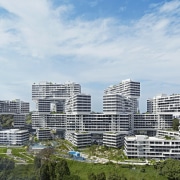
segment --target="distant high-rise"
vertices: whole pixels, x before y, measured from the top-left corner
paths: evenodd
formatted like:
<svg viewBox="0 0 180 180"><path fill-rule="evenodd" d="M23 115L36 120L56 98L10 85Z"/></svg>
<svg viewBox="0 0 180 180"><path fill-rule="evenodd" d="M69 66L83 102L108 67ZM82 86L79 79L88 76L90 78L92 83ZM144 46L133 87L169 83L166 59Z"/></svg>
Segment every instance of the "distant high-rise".
<svg viewBox="0 0 180 180"><path fill-rule="evenodd" d="M0 113L5 114L11 113L12 114L28 114L29 112L29 103L27 102L21 101L20 99L16 99L11 101L7 100L1 100L0 103Z"/></svg>
<svg viewBox="0 0 180 180"><path fill-rule="evenodd" d="M38 84L33 83L35 84L32 85L32 101L33 99L36 103L37 111L43 113L47 113L52 111L61 112L65 112L65 100L74 95L74 94L78 94L81 93L81 87L79 84L72 82L68 82L64 84L54 84L50 82L42 82Z"/></svg>
<svg viewBox="0 0 180 180"><path fill-rule="evenodd" d="M89 114L91 111L91 97L90 95L82 94L76 94L72 96L66 100L65 107L65 111L68 115L70 113L79 114Z"/></svg>
<svg viewBox="0 0 180 180"><path fill-rule="evenodd" d="M112 114L129 113L133 113L133 105L132 107L133 103L132 100L127 97L123 96L120 94L105 94L103 97L103 113L108 114Z"/></svg>
<svg viewBox="0 0 180 180"><path fill-rule="evenodd" d="M138 100L140 96L140 82L135 82L130 79L126 79L128 80L123 80L123 81L116 85L110 86L108 88L104 90L104 91L105 96L107 94L119 94L128 98L131 99L132 103L132 108L134 113L137 113L139 110L139 104Z"/></svg>
<svg viewBox="0 0 180 180"><path fill-rule="evenodd" d="M160 94L162 95L155 96L154 98L150 99L147 100L147 112L152 113L164 113L173 114L174 116L178 115L179 117L180 113L180 94L175 94L169 95L169 96L165 94Z"/></svg>
<svg viewBox="0 0 180 180"><path fill-rule="evenodd" d="M21 101L20 99L16 99L11 101L7 100L1 100L0 103L0 114L5 114L3 115L9 114L13 115L13 120L14 120L13 124L15 128L23 128L25 125L26 115L29 114L29 103L27 102Z"/></svg>

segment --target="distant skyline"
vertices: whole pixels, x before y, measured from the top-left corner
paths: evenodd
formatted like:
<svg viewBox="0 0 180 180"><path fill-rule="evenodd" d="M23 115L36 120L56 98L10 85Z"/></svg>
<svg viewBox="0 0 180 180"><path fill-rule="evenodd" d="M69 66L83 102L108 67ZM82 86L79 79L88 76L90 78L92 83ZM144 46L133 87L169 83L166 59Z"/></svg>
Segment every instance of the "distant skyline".
<svg viewBox="0 0 180 180"><path fill-rule="evenodd" d="M161 93L167 94L180 93L180 29L180 0L124 0L120 1L94 0L90 1L80 0L32 0L28 1L20 0L0 0L0 88L0 99L5 100L20 99L24 101L29 101L34 108L34 104L31 99L31 87L34 82L49 81L55 83L63 83L67 81L73 81L81 84L83 93L91 94L92 98L92 111L102 111L102 98L104 89L110 85L117 84L125 79L130 79L141 82L140 112L146 112L146 100L155 96Z"/></svg>

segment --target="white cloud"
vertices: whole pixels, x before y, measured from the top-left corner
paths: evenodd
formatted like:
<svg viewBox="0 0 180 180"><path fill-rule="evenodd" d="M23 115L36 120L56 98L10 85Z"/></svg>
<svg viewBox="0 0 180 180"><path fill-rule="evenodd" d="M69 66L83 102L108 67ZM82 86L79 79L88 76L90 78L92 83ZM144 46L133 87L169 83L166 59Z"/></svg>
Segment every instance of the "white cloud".
<svg viewBox="0 0 180 180"><path fill-rule="evenodd" d="M177 10L178 11L179 11L180 5L180 1L179 0L175 0L175 1L166 2L164 5L163 4L161 8L160 6L160 12L164 13L168 12L172 12L173 10L173 12Z"/></svg>
<svg viewBox="0 0 180 180"><path fill-rule="evenodd" d="M11 13L11 18L2 16L0 18L0 49L2 52L0 59L0 64L4 63L4 67L1 73L7 79L3 81L20 79L21 77L25 84L26 79L27 83L36 82L40 80L49 80L58 82L62 82L68 80L73 80L80 83L87 82L102 82L107 83L118 82L125 78L131 78L139 81L142 79L155 81L157 86L158 82L162 81L166 83L173 82L180 83L180 79L178 79L180 60L179 62L180 52L180 20L179 16L180 8L180 1L174 1L167 2L161 5L156 5L152 11L146 14L141 18L125 24L122 23L121 19L112 18L101 18L93 20L86 20L81 18L81 15L73 19L71 16L76 7L70 4L63 5L56 7L52 5L50 1L43 0L39 1L35 0L28 1L20 0L0 0L0 6ZM12 72L7 77L5 73L8 71ZM54 60L58 61L57 65Z"/></svg>

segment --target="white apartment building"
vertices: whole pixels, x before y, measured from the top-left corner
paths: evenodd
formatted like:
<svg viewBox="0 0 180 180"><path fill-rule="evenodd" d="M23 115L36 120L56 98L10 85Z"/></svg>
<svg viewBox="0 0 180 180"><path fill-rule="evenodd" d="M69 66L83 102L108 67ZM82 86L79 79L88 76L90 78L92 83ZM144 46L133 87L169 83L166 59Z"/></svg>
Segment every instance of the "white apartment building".
<svg viewBox="0 0 180 180"><path fill-rule="evenodd" d="M169 96L165 94L160 94L162 95L155 96L154 98L150 99L147 100L147 112L152 113L166 113L173 114L175 116L179 116L180 114L180 94L175 94L169 95Z"/></svg>
<svg viewBox="0 0 180 180"><path fill-rule="evenodd" d="M1 100L0 103L0 114L6 115L11 114L13 115L13 123L15 128L23 128L25 125L26 115L29 114L29 103L27 102L21 101L20 99L16 99L11 101L7 100Z"/></svg>
<svg viewBox="0 0 180 180"><path fill-rule="evenodd" d="M104 132L103 135L103 145L116 148L122 147L124 144L124 139L125 135L127 135L130 133L128 132Z"/></svg>
<svg viewBox="0 0 180 180"><path fill-rule="evenodd" d="M129 131L131 126L131 115L127 114L120 114L116 115L108 114L61 114L42 114L37 112L32 114L32 126L34 129L43 128L59 129L68 131L72 132L77 131L97 132L112 131Z"/></svg>
<svg viewBox="0 0 180 180"><path fill-rule="evenodd" d="M123 96L120 94L105 94L103 97L103 113L106 114L116 114L129 113L133 113L134 109L133 108L133 104L132 100L125 96Z"/></svg>
<svg viewBox="0 0 180 180"><path fill-rule="evenodd" d="M133 136L126 136L124 142L124 148L125 155L129 157L130 158L155 158L162 159L171 158L180 159L180 139L172 139L168 140L164 138L156 137L150 137L143 135L137 135Z"/></svg>
<svg viewBox="0 0 180 180"><path fill-rule="evenodd" d="M79 132L69 133L67 130L65 134L65 139L67 139L69 141L75 146L80 148L90 146L91 144L91 133L85 132Z"/></svg>
<svg viewBox="0 0 180 180"><path fill-rule="evenodd" d="M48 82L41 82L37 84L35 82L32 86L32 100L45 99L65 99L75 94L77 94L81 93L81 86L79 84L72 82L68 82L64 84L59 84Z"/></svg>
<svg viewBox="0 0 180 180"><path fill-rule="evenodd" d="M38 128L37 130L36 128L37 138L39 140L48 140L52 139L51 130L50 128Z"/></svg>
<svg viewBox="0 0 180 180"><path fill-rule="evenodd" d="M180 132L179 131L165 130L158 129L157 132L156 136L159 137L165 137L165 136L173 139L174 138L178 139L179 137L180 139Z"/></svg>
<svg viewBox="0 0 180 180"><path fill-rule="evenodd" d="M126 79L128 80L123 80L123 81L116 85L110 86L108 88L104 90L104 94L120 94L131 99L133 104L132 103L133 112L136 113L139 111L139 104L138 100L140 96L140 82L135 82L130 79Z"/></svg>
<svg viewBox="0 0 180 180"><path fill-rule="evenodd" d="M15 129L16 128L21 128L25 127L26 115L24 114L14 114L13 119Z"/></svg>
<svg viewBox="0 0 180 180"><path fill-rule="evenodd" d="M131 97L138 98L140 97L140 82L135 82L130 79L126 79L128 80L123 80L123 81L116 85L110 86L106 89L104 90L104 94L121 94L127 97Z"/></svg>
<svg viewBox="0 0 180 180"><path fill-rule="evenodd" d="M27 102L21 101L20 99L16 99L11 101L7 100L1 100L0 103L0 113L3 114L28 114L29 112L29 103Z"/></svg>
<svg viewBox="0 0 180 180"><path fill-rule="evenodd" d="M124 134L129 134L130 128L130 123L131 115L127 114L112 115L102 114L71 114L49 114L33 113L32 116L32 127L35 129L48 129L46 128L52 129L65 130L66 134L65 138L70 139L74 136L73 132L83 132L94 134L103 134L103 132L114 131L121 132L122 130ZM97 141L95 142L101 143L99 139L94 136L93 136L91 141ZM73 141L78 143L74 143L79 145L78 138L76 138L71 140ZM83 142L85 141L80 142L81 146L83 146L83 143L87 145L87 144ZM46 137L43 138L48 138L48 136ZM87 143L89 144L89 140Z"/></svg>
<svg viewBox="0 0 180 180"><path fill-rule="evenodd" d="M44 113L57 112L65 112L65 101L72 96L76 94L80 94L81 92L81 87L79 84L72 82L68 82L64 84L54 84L50 82L40 82L39 84L35 84L35 82L32 86L32 100L34 100L36 104L36 108L38 112Z"/></svg>
<svg viewBox="0 0 180 180"><path fill-rule="evenodd" d="M172 114L135 114L134 113L132 122L133 124L133 129L135 130L152 129L167 129L172 128L172 126L173 120L172 122L173 117Z"/></svg>
<svg viewBox="0 0 180 180"><path fill-rule="evenodd" d="M28 130L11 129L10 129L6 130L0 130L0 144L5 145L23 145L27 143L28 143L29 139L29 134Z"/></svg>
<svg viewBox="0 0 180 180"><path fill-rule="evenodd" d="M77 94L73 95L69 98L66 100L65 105L65 113L68 114L90 114L91 110L91 97L90 95L82 94Z"/></svg>

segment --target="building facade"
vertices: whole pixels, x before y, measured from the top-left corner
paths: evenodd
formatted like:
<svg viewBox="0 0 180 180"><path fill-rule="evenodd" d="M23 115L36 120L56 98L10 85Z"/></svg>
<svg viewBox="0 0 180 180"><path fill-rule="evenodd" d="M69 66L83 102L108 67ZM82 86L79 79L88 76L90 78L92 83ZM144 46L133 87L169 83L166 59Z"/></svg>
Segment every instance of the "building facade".
<svg viewBox="0 0 180 180"><path fill-rule="evenodd" d="M106 114L114 114L129 113L133 113L134 109L133 108L133 104L132 100L125 96L123 96L120 94L105 94L103 97L103 113Z"/></svg>
<svg viewBox="0 0 180 180"><path fill-rule="evenodd" d="M11 101L9 100L1 100L0 103L0 115L7 115L11 114L13 117L13 126L16 128L24 128L26 123L26 117L29 113L29 103L27 102L21 101L20 99L16 99Z"/></svg>
<svg viewBox="0 0 180 180"><path fill-rule="evenodd" d="M118 148L123 146L124 144L124 138L127 134L127 132L104 132L103 135L103 145L110 147ZM128 133L129 135L129 132Z"/></svg>
<svg viewBox="0 0 180 180"><path fill-rule="evenodd" d="M47 128L39 128L36 130L37 134L37 139L41 141L44 140L51 140L52 138L51 129Z"/></svg>
<svg viewBox="0 0 180 180"><path fill-rule="evenodd" d="M6 130L0 130L0 144L5 145L23 145L27 143L28 143L29 139L29 134L28 130L11 129L10 129Z"/></svg>
<svg viewBox="0 0 180 180"><path fill-rule="evenodd" d="M20 99L16 99L11 101L7 100L1 100L0 103L0 114L28 114L29 112L29 103L27 102L21 101Z"/></svg>
<svg viewBox="0 0 180 180"><path fill-rule="evenodd" d="M43 128L59 129L69 131L71 132L76 131L99 132L110 131L130 131L131 129L131 114L120 114L116 115L108 114L42 114L37 112L32 114L32 126L34 129Z"/></svg>
<svg viewBox="0 0 180 180"><path fill-rule="evenodd" d="M65 139L69 141L75 146L80 148L90 146L92 144L91 139L91 133L85 132L77 132L71 133L67 131L66 131L65 135Z"/></svg>
<svg viewBox="0 0 180 180"><path fill-rule="evenodd" d="M150 113L166 113L173 114L175 116L180 116L180 94L175 94L169 95L169 96L165 94L160 94L162 95L155 96L154 98L150 99L147 100L147 112Z"/></svg>
<svg viewBox="0 0 180 180"><path fill-rule="evenodd" d="M104 94L119 94L123 96L128 97L130 100L131 98L132 104L133 112L136 113L139 111L139 102L138 100L140 96L140 82L135 82L130 79L126 79L128 80L123 80L123 81L116 85L110 86L106 89L104 90Z"/></svg>
<svg viewBox="0 0 180 180"><path fill-rule="evenodd" d="M172 114L134 114L133 117L133 129L135 130L142 129L140 130L147 129L168 129L172 128L173 120L172 122L173 116Z"/></svg>
<svg viewBox="0 0 180 180"><path fill-rule="evenodd" d="M73 95L69 98L66 100L65 105L65 113L68 114L90 114L91 110L91 97L90 95L82 94L77 94Z"/></svg>
<svg viewBox="0 0 180 180"><path fill-rule="evenodd" d="M35 101L36 105L36 109L38 112L47 113L54 112L61 113L65 112L65 101L72 96L76 94L80 94L81 92L81 87L79 84L72 82L68 82L64 84L54 84L50 82L42 82L38 84L33 83L35 84L32 85L32 100Z"/></svg>
<svg viewBox="0 0 180 180"><path fill-rule="evenodd" d="M124 148L125 155L129 157L130 158L147 158L145 159L151 158L164 159L171 158L180 159L180 139L170 139L168 140L164 138L156 137L151 137L143 135L137 135L133 136L126 136L124 142Z"/></svg>

